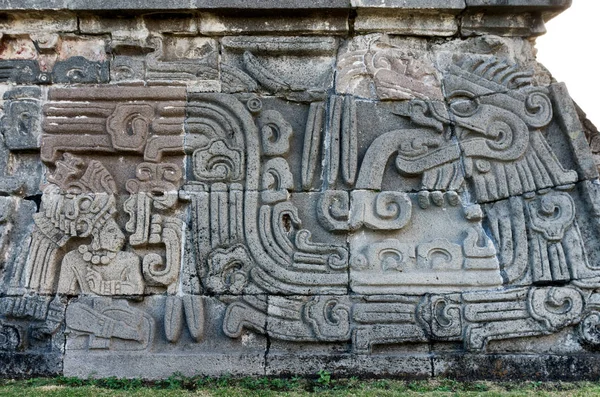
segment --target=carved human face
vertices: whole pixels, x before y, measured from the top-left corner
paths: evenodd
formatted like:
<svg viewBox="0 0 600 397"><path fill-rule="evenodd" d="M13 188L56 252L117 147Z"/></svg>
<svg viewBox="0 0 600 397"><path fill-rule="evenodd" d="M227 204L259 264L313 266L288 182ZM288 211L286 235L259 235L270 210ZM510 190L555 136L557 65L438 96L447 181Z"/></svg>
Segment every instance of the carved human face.
<svg viewBox="0 0 600 397"><path fill-rule="evenodd" d="M100 248L105 249L109 251L116 252L121 250L125 242L125 237L115 220L111 218L102 227L99 232L99 242Z"/></svg>

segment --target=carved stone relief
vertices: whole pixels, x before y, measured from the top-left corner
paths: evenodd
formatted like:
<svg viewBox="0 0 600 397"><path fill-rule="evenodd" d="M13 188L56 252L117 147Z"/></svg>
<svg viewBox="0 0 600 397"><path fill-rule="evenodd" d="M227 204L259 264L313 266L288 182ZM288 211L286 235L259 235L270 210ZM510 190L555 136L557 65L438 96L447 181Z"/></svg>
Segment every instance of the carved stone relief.
<svg viewBox="0 0 600 397"><path fill-rule="evenodd" d="M488 357L498 352L514 354L518 340L533 341L518 354L540 353L560 335L570 335L569 355L593 352L599 347L600 289L600 184L593 155L594 133L584 134L576 109L562 85L545 83L526 55L522 66L504 52L512 39L491 37L466 39L460 44L382 34L356 34L352 38L324 35L251 35L201 36L187 23L169 31L161 21L131 17L110 41L104 36L112 25L100 17L83 20L84 39L63 32L41 37L9 34L1 39L12 46L0 60L3 99L0 123L0 354L39 354L58 358L68 375L163 377L174 371L208 374L283 374L278 365L305 357L311 369L320 358L344 363L350 373L361 373L365 360L417 360L412 375L435 373L434 362L446 355ZM463 48L448 58L450 45ZM526 46L515 39L514 49Z"/></svg>

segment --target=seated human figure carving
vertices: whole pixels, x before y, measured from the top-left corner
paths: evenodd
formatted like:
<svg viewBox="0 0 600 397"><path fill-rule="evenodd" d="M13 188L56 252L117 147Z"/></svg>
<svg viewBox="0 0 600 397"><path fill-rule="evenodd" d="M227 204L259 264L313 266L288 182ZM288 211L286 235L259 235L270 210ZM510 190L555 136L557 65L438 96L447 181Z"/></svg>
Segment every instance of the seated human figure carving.
<svg viewBox="0 0 600 397"><path fill-rule="evenodd" d="M125 241L125 237L113 218L109 218L94 234L91 245L80 245L77 249L66 254L62 262L58 288L58 293L71 295L80 293L85 294L110 295L135 295L143 293L143 283L140 271L140 258L133 253L121 251Z"/></svg>
<svg viewBox="0 0 600 397"><path fill-rule="evenodd" d="M116 295L137 295L143 293L144 284L141 272L140 258L134 253L122 251L126 239L115 219L117 211L115 195L116 185L111 175L100 162L93 160L86 164L80 159L67 153L62 161L58 161L56 172L48 178L50 183L44 190L43 211L38 218L38 225L44 236L50 235L59 240L56 245L63 247L74 237L91 239L90 244L82 244L65 255L61 262L57 293L69 295L87 294L111 296ZM45 269L37 269L46 262L36 259L33 274L44 274L51 270L52 265Z"/></svg>

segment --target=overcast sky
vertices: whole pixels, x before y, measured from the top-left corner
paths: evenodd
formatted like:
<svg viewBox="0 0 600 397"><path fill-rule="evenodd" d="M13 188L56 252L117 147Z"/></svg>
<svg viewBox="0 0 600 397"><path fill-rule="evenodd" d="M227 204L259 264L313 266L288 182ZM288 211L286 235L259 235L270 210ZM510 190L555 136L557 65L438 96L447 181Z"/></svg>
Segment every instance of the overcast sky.
<svg viewBox="0 0 600 397"><path fill-rule="evenodd" d="M600 128L600 109L598 97L600 93L600 53L598 17L600 10L600 0L574 0L571 8L556 17L546 24L547 33L537 39L538 60L547 67L558 82L565 82L572 97L586 113L588 117L596 126Z"/></svg>

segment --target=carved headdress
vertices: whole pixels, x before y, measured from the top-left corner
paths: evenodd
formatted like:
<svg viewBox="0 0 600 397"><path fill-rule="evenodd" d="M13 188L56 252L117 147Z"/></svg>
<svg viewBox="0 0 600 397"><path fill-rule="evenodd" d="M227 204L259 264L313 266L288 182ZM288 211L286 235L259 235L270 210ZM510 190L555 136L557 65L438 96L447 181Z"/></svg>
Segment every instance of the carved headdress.
<svg viewBox="0 0 600 397"><path fill-rule="evenodd" d="M510 90L519 90L533 85L533 71L527 70L521 70L518 65L509 63L504 60L500 60L495 57L481 57L467 56L450 67L450 73L464 77L470 81L494 91L499 92Z"/></svg>
<svg viewBox="0 0 600 397"><path fill-rule="evenodd" d="M520 117L529 127L538 128L546 126L552 118L552 107L547 88L534 85L533 71L521 69L518 64L512 64L494 57L467 56L450 67L448 73L444 78L444 88L446 96L452 102L453 97L457 95L462 97L466 94L473 98L483 97L490 95L498 94L505 99L497 99L497 105L513 112ZM457 115L461 116L462 111L458 110ZM463 102L463 107L467 104Z"/></svg>
<svg viewBox="0 0 600 397"><path fill-rule="evenodd" d="M48 178L49 184L44 190L44 194L42 198L43 208L42 217L50 222L55 229L52 236L47 236L60 245L64 245L70 237L88 237L94 229L100 229L104 223L116 213L116 185L111 175L101 163L95 160L90 161L87 166L83 160L70 154L65 153L62 160L56 162L56 172ZM49 231L43 220L38 217L35 222L43 231ZM58 242L56 239L58 230L63 233Z"/></svg>

